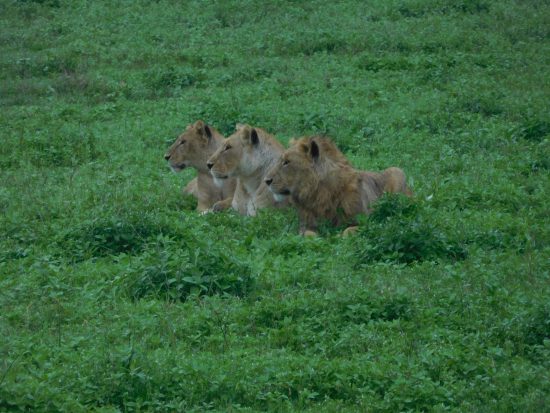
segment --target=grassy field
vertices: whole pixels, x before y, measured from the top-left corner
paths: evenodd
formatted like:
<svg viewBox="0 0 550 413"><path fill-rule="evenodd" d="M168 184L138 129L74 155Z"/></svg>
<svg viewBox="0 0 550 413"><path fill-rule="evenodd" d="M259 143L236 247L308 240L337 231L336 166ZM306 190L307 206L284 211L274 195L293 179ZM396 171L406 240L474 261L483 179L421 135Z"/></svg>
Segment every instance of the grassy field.
<svg viewBox="0 0 550 413"><path fill-rule="evenodd" d="M375 0L173 1L0 0L0 411L19 412L257 412L550 412L550 4L543 0ZM251 219L230 212L201 216L194 211L195 201L180 194L194 171L171 174L162 155L183 127L200 118L230 135L237 121L263 127L285 143L293 136L319 132L331 136L359 169L378 170L394 164L406 170L415 199L383 198L356 237L341 239L336 228L323 227L319 239L300 238L295 211L265 211Z"/></svg>

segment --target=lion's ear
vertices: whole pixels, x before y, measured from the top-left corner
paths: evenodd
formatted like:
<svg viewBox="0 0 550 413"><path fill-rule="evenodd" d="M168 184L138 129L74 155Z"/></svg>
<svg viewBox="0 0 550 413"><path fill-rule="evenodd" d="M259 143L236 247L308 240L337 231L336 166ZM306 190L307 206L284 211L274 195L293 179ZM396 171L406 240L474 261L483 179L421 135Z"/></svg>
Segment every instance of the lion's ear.
<svg viewBox="0 0 550 413"><path fill-rule="evenodd" d="M237 123L235 127L235 128L237 131L243 128L245 125L241 123Z"/></svg>
<svg viewBox="0 0 550 413"><path fill-rule="evenodd" d="M297 139L294 138L290 138L289 142L289 146L293 146L294 145L297 143Z"/></svg>
<svg viewBox="0 0 550 413"><path fill-rule="evenodd" d="M208 138L209 139L213 138L212 137L212 132L209 126L208 125L204 125L204 129L203 127L204 133Z"/></svg>
<svg viewBox="0 0 550 413"><path fill-rule="evenodd" d="M194 126L197 131L202 135L205 136L210 139L212 137L212 133L210 127L201 120L199 120L195 122Z"/></svg>
<svg viewBox="0 0 550 413"><path fill-rule="evenodd" d="M314 161L317 161L319 157L319 147L317 143L313 140L312 140L310 144L310 149L309 151L311 156Z"/></svg>
<svg viewBox="0 0 550 413"><path fill-rule="evenodd" d="M253 128L250 133L250 142L253 144L251 145L256 145L259 143L259 139L257 131Z"/></svg>
<svg viewBox="0 0 550 413"><path fill-rule="evenodd" d="M256 129L246 124L242 125L239 129L239 123L237 126L237 131L241 132L241 136L243 141L252 145L257 145L259 142L259 138Z"/></svg>
<svg viewBox="0 0 550 413"><path fill-rule="evenodd" d="M199 120L195 122L195 128L202 136L206 136L209 140L212 136L212 128L211 130L209 126L201 120Z"/></svg>

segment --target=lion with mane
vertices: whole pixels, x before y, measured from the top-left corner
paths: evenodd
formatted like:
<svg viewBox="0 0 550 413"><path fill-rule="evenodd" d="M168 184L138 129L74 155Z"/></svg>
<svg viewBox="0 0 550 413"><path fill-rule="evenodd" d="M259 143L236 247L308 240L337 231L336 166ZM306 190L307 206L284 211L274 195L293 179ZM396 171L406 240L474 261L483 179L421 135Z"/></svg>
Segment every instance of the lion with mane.
<svg viewBox="0 0 550 413"><path fill-rule="evenodd" d="M275 198L281 200L288 197L298 210L300 221L300 233L304 235L315 235L319 220L324 219L334 225L353 224L355 217L361 213L370 213L370 204L386 192L397 192L411 196L413 192L407 187L405 173L399 168L391 167L379 173L356 170L328 137L312 136L291 141L291 145L265 177L265 181ZM343 232L346 234L353 231L352 227Z"/></svg>

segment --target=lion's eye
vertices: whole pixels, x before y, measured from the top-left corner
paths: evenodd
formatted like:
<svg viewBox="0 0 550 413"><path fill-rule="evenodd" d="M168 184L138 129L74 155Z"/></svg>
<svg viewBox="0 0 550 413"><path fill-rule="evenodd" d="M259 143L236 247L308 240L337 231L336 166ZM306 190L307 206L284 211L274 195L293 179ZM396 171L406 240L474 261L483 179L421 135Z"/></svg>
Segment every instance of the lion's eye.
<svg viewBox="0 0 550 413"><path fill-rule="evenodd" d="M285 166L289 164L289 161L287 160L283 160L282 165Z"/></svg>
<svg viewBox="0 0 550 413"><path fill-rule="evenodd" d="M231 150L231 146L229 145L227 145L224 150L225 151L229 150L230 148Z"/></svg>
<svg viewBox="0 0 550 413"><path fill-rule="evenodd" d="M182 145L187 141L183 140L182 141L181 140L179 144Z"/></svg>

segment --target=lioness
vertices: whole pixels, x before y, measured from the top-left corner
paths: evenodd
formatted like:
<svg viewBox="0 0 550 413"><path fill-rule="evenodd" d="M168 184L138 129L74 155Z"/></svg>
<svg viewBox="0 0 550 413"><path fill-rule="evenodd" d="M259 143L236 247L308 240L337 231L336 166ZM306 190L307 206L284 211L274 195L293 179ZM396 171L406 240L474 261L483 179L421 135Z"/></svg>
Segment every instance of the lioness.
<svg viewBox="0 0 550 413"><path fill-rule="evenodd" d="M197 178L196 177L189 181L188 183L182 190L183 194L188 194L194 196L195 198L199 198L198 197Z"/></svg>
<svg viewBox="0 0 550 413"><path fill-rule="evenodd" d="M201 119L187 126L186 130L181 134L171 146L164 157L169 163L173 171L179 172L189 166L194 168L198 171L197 178L190 181L182 192L191 194L197 197L198 201L197 208L198 211L206 211L212 207L216 202L226 200L230 203L233 195L236 183L234 179L225 180L221 186L215 185L207 167L207 160L223 142L224 138L217 130L206 124Z"/></svg>
<svg viewBox="0 0 550 413"><path fill-rule="evenodd" d="M293 142L266 176L265 182L278 200L289 197L298 210L300 221L300 233L304 235L315 235L318 219L327 219L335 225L343 223L352 223L356 214L369 212L369 205L385 192L400 192L409 196L413 194L406 184L405 175L401 169L393 167L387 169L380 173L355 170L330 139L322 137L303 137ZM346 234L354 230L348 227Z"/></svg>
<svg viewBox="0 0 550 413"><path fill-rule="evenodd" d="M243 215L255 216L257 209L272 206L280 206L287 201L277 202L263 180L268 169L275 164L284 151L284 147L271 135L262 129L246 125L238 124L236 128L236 132L226 139L208 161L207 165L217 185L223 185L226 180L232 178L237 178L237 185L231 203L227 200L216 203L212 209L221 210L231 207Z"/></svg>

